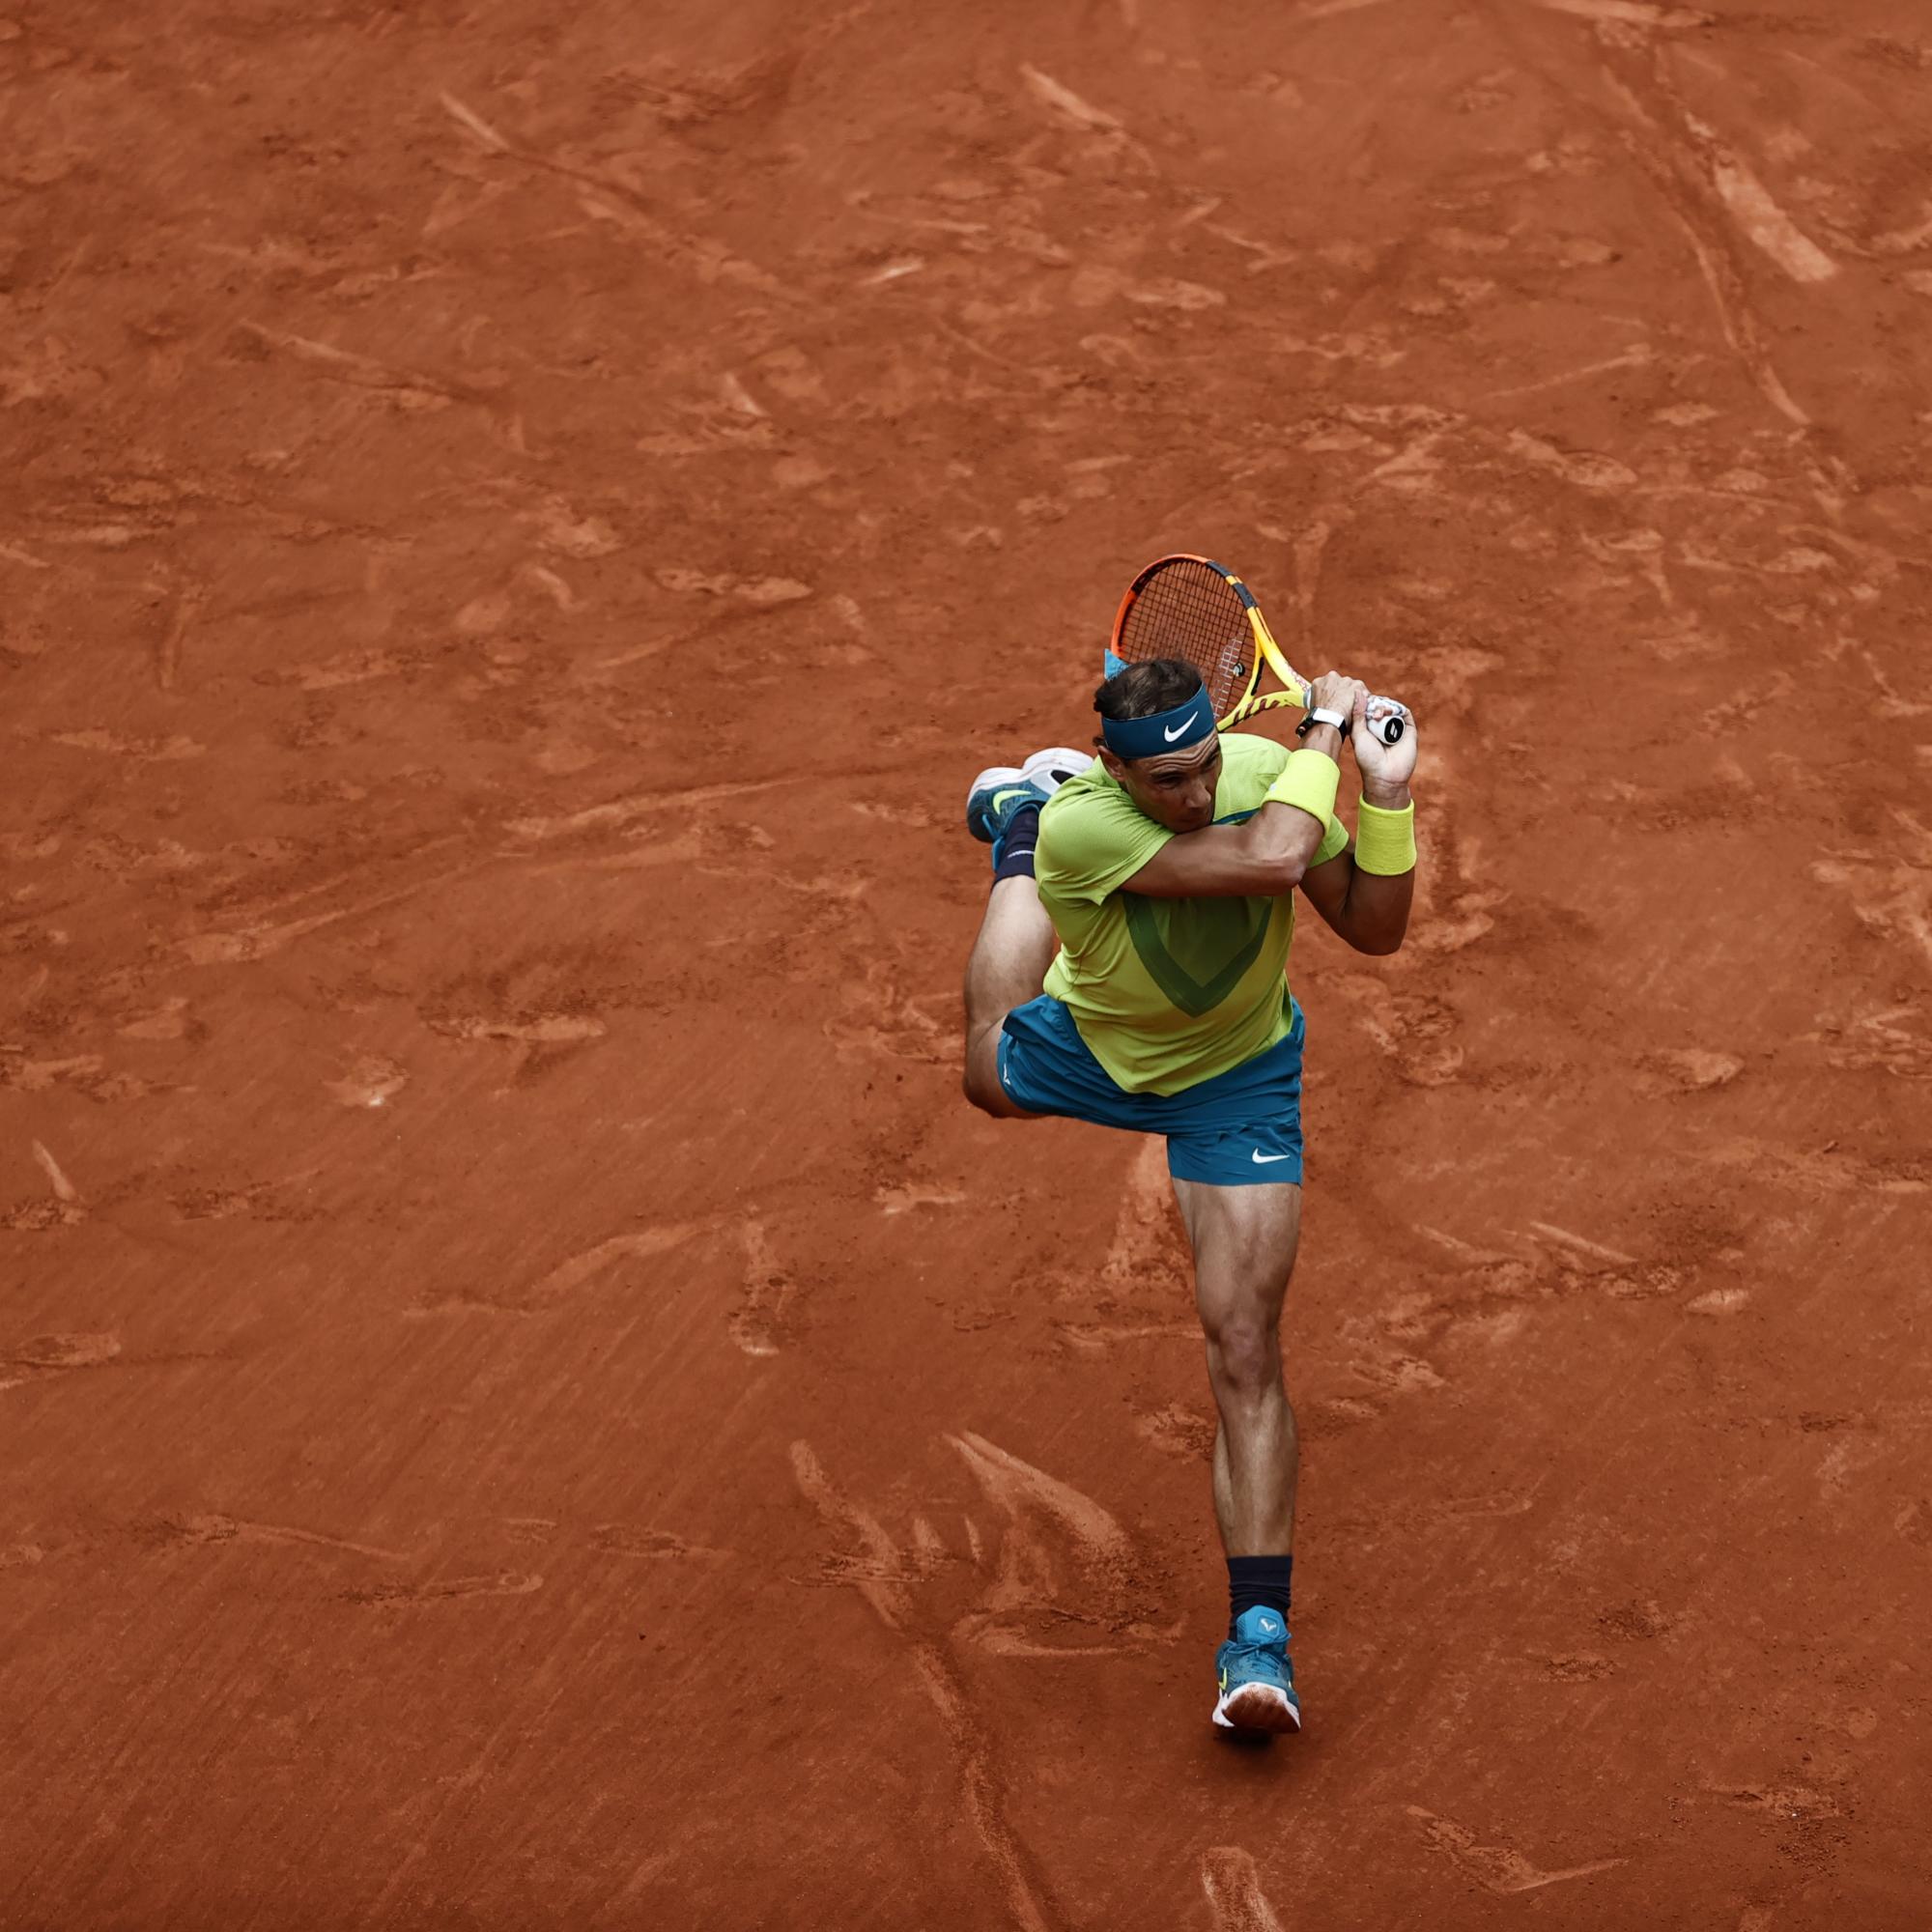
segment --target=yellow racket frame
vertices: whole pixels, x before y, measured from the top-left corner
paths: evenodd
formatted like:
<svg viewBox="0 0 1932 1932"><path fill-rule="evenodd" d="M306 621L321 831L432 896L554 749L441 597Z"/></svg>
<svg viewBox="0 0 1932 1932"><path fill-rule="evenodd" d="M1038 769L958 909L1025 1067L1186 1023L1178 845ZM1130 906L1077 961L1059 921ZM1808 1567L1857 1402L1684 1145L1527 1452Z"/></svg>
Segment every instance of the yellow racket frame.
<svg viewBox="0 0 1932 1932"><path fill-rule="evenodd" d="M1144 585L1162 567L1181 560L1203 565L1223 579L1234 591L1247 617L1257 648L1244 692L1217 724L1222 730L1234 727L1267 711L1293 706L1307 712L1312 706L1312 689L1288 663L1270 631L1257 600L1238 575L1213 559L1194 554L1174 553L1157 559L1139 572L1124 596L1114 623L1113 645L1116 655L1125 620ZM1404 735L1410 713L1397 700L1378 696L1370 698L1370 724L1384 743L1393 745ZM1286 689L1257 695L1255 688L1264 662Z"/></svg>

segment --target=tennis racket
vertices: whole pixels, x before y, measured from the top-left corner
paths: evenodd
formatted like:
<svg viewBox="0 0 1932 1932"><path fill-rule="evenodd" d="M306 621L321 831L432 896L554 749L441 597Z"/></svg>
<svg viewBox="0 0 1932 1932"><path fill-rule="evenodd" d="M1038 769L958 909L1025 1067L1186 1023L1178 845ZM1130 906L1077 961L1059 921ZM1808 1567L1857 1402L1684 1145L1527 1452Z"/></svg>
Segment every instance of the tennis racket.
<svg viewBox="0 0 1932 1932"><path fill-rule="evenodd" d="M1116 617L1111 643L1112 656L1130 664L1165 657L1186 661L1200 671L1221 728L1227 729L1265 711L1288 706L1310 709L1311 690L1282 655L1252 594L1238 577L1214 560L1179 553L1164 556L1143 569L1128 587ZM1403 737L1410 714L1397 699L1376 696L1369 698L1367 725L1387 745ZM1257 694L1256 688L1264 662L1286 689ZM1303 719L1296 735L1306 734L1310 721Z"/></svg>

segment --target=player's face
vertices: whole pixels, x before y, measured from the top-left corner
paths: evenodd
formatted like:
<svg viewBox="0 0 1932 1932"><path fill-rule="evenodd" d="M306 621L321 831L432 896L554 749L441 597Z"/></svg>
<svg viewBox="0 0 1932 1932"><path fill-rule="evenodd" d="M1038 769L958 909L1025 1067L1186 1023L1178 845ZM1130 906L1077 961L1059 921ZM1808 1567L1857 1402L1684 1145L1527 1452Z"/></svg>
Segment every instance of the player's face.
<svg viewBox="0 0 1932 1932"><path fill-rule="evenodd" d="M1120 763L1116 774L1138 807L1157 823L1179 834L1202 829L1213 822L1215 794L1223 762L1217 734L1186 753Z"/></svg>

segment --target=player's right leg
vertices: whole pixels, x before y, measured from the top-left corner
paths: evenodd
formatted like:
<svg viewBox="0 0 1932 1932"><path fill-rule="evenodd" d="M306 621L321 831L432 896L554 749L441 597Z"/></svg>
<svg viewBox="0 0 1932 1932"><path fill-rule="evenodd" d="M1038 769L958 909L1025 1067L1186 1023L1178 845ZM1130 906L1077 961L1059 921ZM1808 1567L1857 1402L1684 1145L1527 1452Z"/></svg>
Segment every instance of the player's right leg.
<svg viewBox="0 0 1932 1932"><path fill-rule="evenodd" d="M1292 1552L1298 1463L1297 1435L1285 1385L1279 1324L1298 1247L1301 1188L1296 1184L1228 1187L1177 1179L1173 1183L1194 1256L1197 1304L1206 1341L1209 1380L1220 1419L1213 1464L1213 1496L1217 1521L1228 1555L1238 1556Z"/></svg>
<svg viewBox="0 0 1932 1932"><path fill-rule="evenodd" d="M1230 1605L1228 1638L1217 1653L1216 1724L1234 1729L1274 1731L1299 1728L1300 1709L1288 1653L1297 1459L1296 1428L1284 1384L1279 1324L1299 1239L1302 1165L1300 1089L1304 1020L1293 1006L1285 1037L1238 1066L1151 1103L1150 1123L1168 1134L1169 1170L1194 1259L1197 1300L1219 1423L1213 1462L1213 1501L1227 1557Z"/></svg>
<svg viewBox="0 0 1932 1932"><path fill-rule="evenodd" d="M1010 1100L998 1075L998 1049L1007 1013L1039 996L1058 943L1054 928L1038 898L1032 859L1039 808L1064 780L1092 765L1091 755L1061 747L1036 753L1022 768L994 768L979 776L969 793L966 821L973 836L993 844L994 885L966 970L964 992L966 1030L963 1089L968 1100L987 1113L1003 1117L1026 1117L1027 1111Z"/></svg>
<svg viewBox="0 0 1932 1932"><path fill-rule="evenodd" d="M1279 1331L1282 1310L1298 1245L1301 1195L1299 1184L1213 1185L1176 1177L1175 1189L1194 1256L1197 1299L1219 1422L1213 1460L1213 1499L1229 1566L1233 1609L1228 1639L1216 1659L1220 1689L1213 1720L1222 1727L1268 1731L1299 1729L1300 1708L1288 1655L1288 1578L1293 1547L1298 1450L1294 1418L1285 1390Z"/></svg>

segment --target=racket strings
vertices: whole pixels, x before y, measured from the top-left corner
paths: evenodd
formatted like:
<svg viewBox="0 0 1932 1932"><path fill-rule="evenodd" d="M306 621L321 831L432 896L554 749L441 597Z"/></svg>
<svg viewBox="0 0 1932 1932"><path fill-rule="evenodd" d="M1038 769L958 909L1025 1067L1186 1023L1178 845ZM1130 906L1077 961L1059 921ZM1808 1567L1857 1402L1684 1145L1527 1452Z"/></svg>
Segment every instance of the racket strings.
<svg viewBox="0 0 1932 1932"><path fill-rule="evenodd" d="M1255 644L1243 604L1223 577L1209 566L1189 559L1167 564L1146 582L1126 613L1117 653L1132 663L1169 657L1192 664L1201 673L1217 716L1247 690Z"/></svg>

